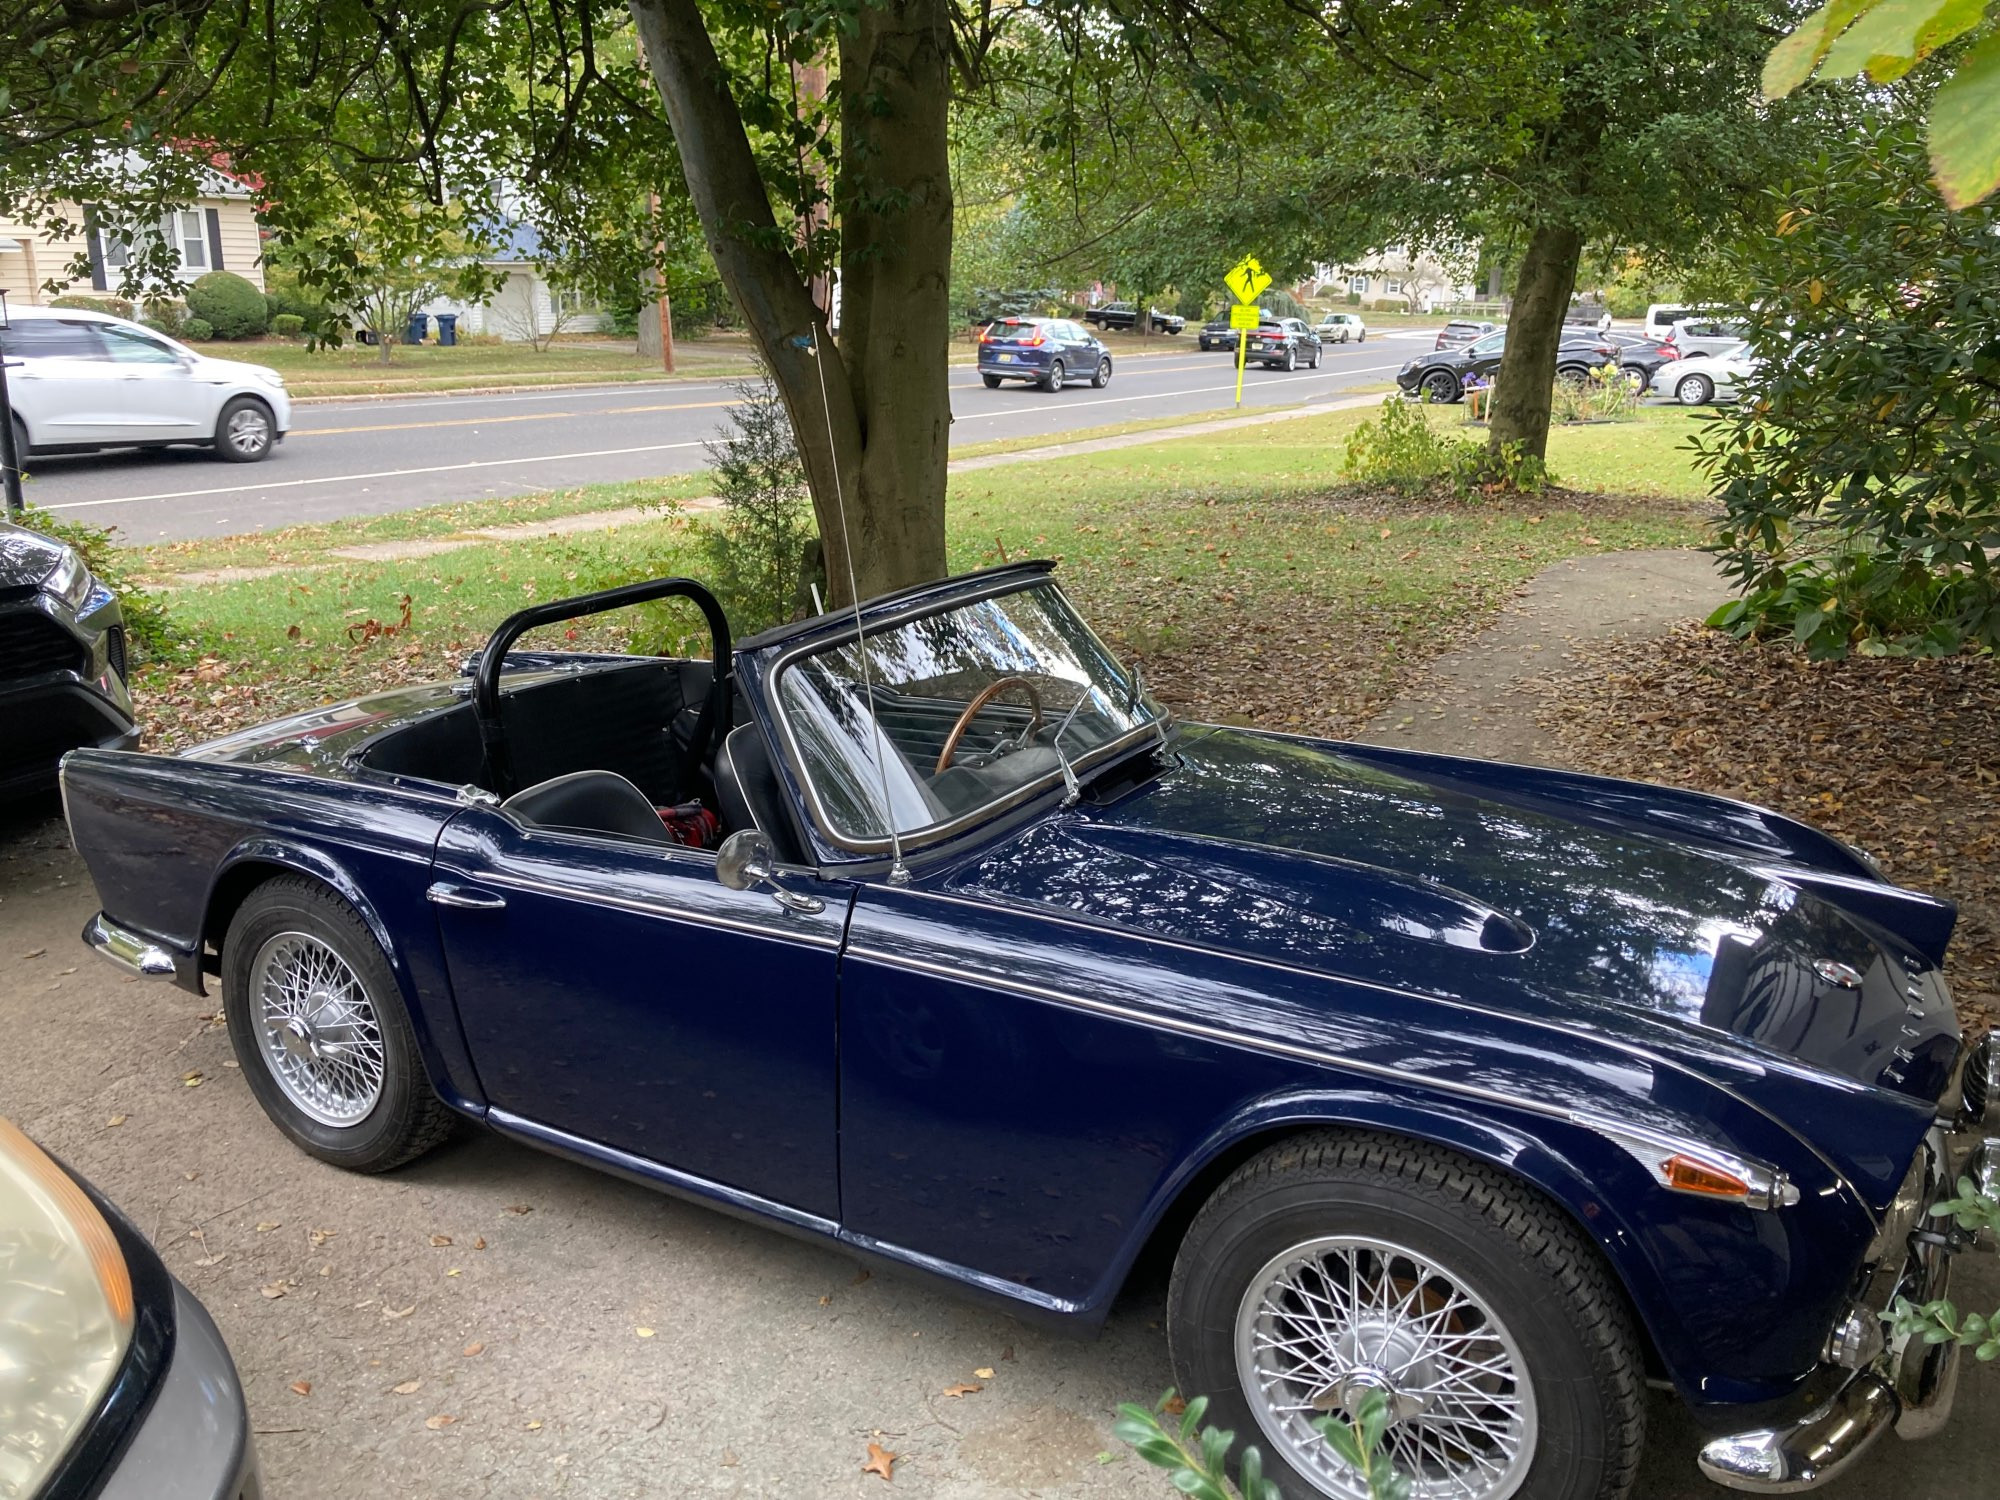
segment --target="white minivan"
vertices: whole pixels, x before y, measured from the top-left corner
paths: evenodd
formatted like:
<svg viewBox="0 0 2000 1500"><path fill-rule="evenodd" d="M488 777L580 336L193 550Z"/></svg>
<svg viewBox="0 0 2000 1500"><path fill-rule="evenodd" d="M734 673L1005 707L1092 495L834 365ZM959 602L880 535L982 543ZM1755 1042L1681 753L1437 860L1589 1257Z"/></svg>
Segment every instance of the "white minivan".
<svg viewBox="0 0 2000 1500"><path fill-rule="evenodd" d="M268 367L210 357L129 320L80 309L11 306L8 327L0 333L16 443L22 456L189 443L211 447L220 458L237 462L261 461L289 429L291 407L282 375Z"/></svg>

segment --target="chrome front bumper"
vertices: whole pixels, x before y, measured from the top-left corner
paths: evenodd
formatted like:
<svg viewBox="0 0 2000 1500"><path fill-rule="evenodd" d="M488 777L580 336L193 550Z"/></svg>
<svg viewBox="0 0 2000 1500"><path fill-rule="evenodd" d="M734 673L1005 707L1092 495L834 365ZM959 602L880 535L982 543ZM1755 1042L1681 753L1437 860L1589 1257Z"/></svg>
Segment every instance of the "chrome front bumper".
<svg viewBox="0 0 2000 1500"><path fill-rule="evenodd" d="M1849 1378L1829 1400L1794 1424L1728 1435L1705 1444L1698 1457L1699 1470L1712 1481L1734 1489L1769 1494L1795 1493L1820 1487L1840 1477L1892 1426L1900 1438L1915 1440L1935 1435L1949 1419L1956 1393L1962 1347L1956 1344L1927 1345L1917 1338L1890 1339L1879 1358ZM1883 1312L1899 1298L1919 1304L1948 1296L1952 1256L1970 1245L1948 1245L1935 1233L1912 1235L1904 1266L1877 1273L1886 1285L1872 1288L1866 1304ZM2000 1180L2000 1139L1970 1131L1947 1137L1940 1130L1932 1135L1931 1201L1952 1194L1961 1175L1986 1185ZM1926 1216L1919 1228L1939 1222Z"/></svg>

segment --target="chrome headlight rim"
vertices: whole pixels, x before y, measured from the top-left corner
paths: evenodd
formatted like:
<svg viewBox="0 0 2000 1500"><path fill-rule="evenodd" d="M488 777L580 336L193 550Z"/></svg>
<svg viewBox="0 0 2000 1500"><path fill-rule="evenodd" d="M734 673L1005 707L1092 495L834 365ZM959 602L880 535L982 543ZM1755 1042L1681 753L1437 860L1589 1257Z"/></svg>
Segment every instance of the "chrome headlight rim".
<svg viewBox="0 0 2000 1500"><path fill-rule="evenodd" d="M68 1442L46 1473L36 1477L29 1493L91 1488L125 1445L148 1408L171 1363L175 1344L175 1283L147 1240L100 1193L56 1158L28 1144L61 1174L102 1220L121 1257L130 1288L132 1319L123 1355ZM21 1135L4 1118L0 1118L0 1136Z"/></svg>

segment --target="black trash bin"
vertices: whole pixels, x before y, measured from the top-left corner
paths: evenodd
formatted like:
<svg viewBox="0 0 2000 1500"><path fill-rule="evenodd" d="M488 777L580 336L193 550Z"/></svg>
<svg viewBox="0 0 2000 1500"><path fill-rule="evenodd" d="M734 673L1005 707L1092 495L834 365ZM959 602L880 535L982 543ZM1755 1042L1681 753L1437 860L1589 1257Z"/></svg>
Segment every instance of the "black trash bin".
<svg viewBox="0 0 2000 1500"><path fill-rule="evenodd" d="M438 328L438 345L443 346L456 346L455 326L459 315L447 313L435 314Z"/></svg>
<svg viewBox="0 0 2000 1500"><path fill-rule="evenodd" d="M411 311L404 335L404 342L409 345L419 345L424 342L428 329L428 315L421 311Z"/></svg>

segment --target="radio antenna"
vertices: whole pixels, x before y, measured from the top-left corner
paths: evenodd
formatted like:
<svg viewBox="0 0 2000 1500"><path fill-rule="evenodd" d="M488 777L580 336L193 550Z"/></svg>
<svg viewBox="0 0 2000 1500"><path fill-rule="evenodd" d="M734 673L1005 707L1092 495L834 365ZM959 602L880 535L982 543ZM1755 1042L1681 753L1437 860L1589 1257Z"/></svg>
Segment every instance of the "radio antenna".
<svg viewBox="0 0 2000 1500"><path fill-rule="evenodd" d="M893 856L887 880L895 886L907 885L911 877L903 858L902 847L891 795L887 767L889 747L876 710L870 660L863 622L849 530L844 508L844 495L821 354L820 326L814 322L809 333L796 341L815 361L836 499L836 508L849 587L866 708L874 734L883 811Z"/></svg>

